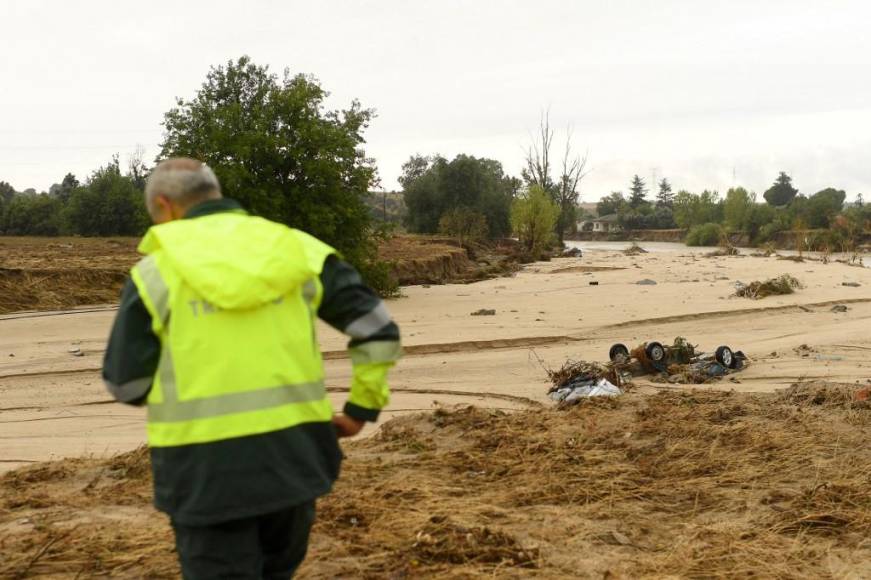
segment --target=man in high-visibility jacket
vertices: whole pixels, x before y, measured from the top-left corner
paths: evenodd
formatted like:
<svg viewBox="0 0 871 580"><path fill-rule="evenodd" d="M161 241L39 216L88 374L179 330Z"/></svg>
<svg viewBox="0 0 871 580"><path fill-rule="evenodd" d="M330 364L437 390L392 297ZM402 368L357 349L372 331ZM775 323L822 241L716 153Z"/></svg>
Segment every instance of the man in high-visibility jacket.
<svg viewBox="0 0 871 580"><path fill-rule="evenodd" d="M170 159L158 165L148 179L144 195L153 223L138 248L146 256L134 266L124 290L105 356L103 376L110 393L122 403L147 406L147 427L157 508L170 515L183 575L187 578L289 578L304 558L317 498L327 493L338 476L341 454L336 437L357 435L366 421L375 421L388 400L387 372L400 356L399 330L379 298L331 247L298 230L247 214L236 202L223 198L217 178L205 164L191 159ZM335 415L325 389L323 367L316 334L316 316L348 335L353 378L344 413Z"/></svg>

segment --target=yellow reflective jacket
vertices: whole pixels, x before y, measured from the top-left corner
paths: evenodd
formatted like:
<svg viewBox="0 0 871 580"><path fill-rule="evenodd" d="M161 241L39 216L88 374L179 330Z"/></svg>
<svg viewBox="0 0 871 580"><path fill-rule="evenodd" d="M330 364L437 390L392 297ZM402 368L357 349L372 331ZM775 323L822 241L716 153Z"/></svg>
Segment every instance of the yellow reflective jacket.
<svg viewBox="0 0 871 580"><path fill-rule="evenodd" d="M315 317L323 293L319 277L325 260L335 250L304 232L240 212L223 212L187 220L178 220L150 228L138 249L146 256L132 269L132 278L152 319L153 330L161 342L161 358L148 398L148 440L151 447L168 447L203 443L276 431L305 423L330 421L333 412L325 391L323 367L317 341Z"/></svg>

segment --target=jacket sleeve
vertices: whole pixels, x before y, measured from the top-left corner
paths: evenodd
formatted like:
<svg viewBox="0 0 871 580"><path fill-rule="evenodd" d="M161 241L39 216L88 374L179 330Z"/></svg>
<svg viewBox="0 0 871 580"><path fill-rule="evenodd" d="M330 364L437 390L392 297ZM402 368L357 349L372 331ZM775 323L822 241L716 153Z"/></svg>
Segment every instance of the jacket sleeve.
<svg viewBox="0 0 871 580"><path fill-rule="evenodd" d="M158 366L161 350L160 341L153 331L151 317L142 300L134 283L128 279L122 291L121 302L111 332L104 359L102 376L109 393L118 401L133 405L143 405L151 388L153 378Z"/></svg>
<svg viewBox="0 0 871 580"><path fill-rule="evenodd" d="M353 367L353 377L349 399L344 407L344 413L356 419L376 422L380 411L389 401L388 372L401 356L401 348L399 328L392 320L383 302L372 289L364 284L358 272L351 266L334 255L327 258L321 276L323 296L318 312L319 318L350 337L348 348Z"/></svg>

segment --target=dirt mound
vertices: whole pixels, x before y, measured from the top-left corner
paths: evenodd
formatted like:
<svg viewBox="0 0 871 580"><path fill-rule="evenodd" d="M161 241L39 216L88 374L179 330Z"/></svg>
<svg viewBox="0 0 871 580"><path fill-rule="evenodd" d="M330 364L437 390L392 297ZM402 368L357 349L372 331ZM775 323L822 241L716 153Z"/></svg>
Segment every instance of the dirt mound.
<svg viewBox="0 0 871 580"><path fill-rule="evenodd" d="M25 310L50 310L117 302L121 288L130 268L140 258L136 252L137 240L132 238L58 238L4 237L0 240L0 314Z"/></svg>
<svg viewBox="0 0 871 580"><path fill-rule="evenodd" d="M86 269L54 269L32 270L0 268L0 314L26 310L58 310L79 306L118 302L121 289L128 273L127 268L103 269L96 268Z"/></svg>
<svg viewBox="0 0 871 580"><path fill-rule="evenodd" d="M319 515L302 578L466 577L481 576L561 578L578 577L864 577L871 573L871 512L867 468L871 461L871 411L852 401L858 386L817 384L796 386L779 394L757 395L710 391L665 391L656 395L593 399L565 411L540 409L511 413L468 406L390 420L376 436L346 445L347 459L336 491L319 503ZM105 460L68 460L21 469L0 478L0 578L46 575L62 578L102 575L163 578L177 575L170 527L151 507L146 450Z"/></svg>
<svg viewBox="0 0 871 580"><path fill-rule="evenodd" d="M469 248L460 247L455 240L443 237L402 235L395 236L379 245L379 258L391 264L392 274L400 285L438 284L451 283L466 283L478 281L514 272L519 268L516 247L503 241Z"/></svg>

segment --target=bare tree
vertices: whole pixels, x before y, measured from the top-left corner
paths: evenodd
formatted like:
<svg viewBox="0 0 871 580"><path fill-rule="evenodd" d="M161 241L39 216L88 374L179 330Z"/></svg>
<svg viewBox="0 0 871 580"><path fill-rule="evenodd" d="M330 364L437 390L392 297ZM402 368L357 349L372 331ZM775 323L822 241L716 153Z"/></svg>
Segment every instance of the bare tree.
<svg viewBox="0 0 871 580"><path fill-rule="evenodd" d="M144 190L145 182L149 172L148 168L144 161L145 155L145 147L141 144L137 143L136 147L130 155L128 163L128 168L129 174L137 188Z"/></svg>
<svg viewBox="0 0 871 580"><path fill-rule="evenodd" d="M547 192L551 193L554 185L551 177L550 154L554 134L549 124L549 109L542 112L541 116L538 136L532 139L532 143L526 150L526 168L521 172L528 185L538 185Z"/></svg>
<svg viewBox="0 0 871 580"><path fill-rule="evenodd" d="M588 154L581 156L573 154L572 145L573 132L571 127L567 128L566 144L559 178L555 183L551 175L551 151L554 135L549 123L549 110L542 112L538 134L526 150L526 165L522 174L528 186L538 185L549 194L560 210L556 226L557 238L562 245L565 233L576 219L580 182L590 172L587 168Z"/></svg>
<svg viewBox="0 0 871 580"><path fill-rule="evenodd" d="M555 201L560 209L560 215L557 224L557 234L559 242L563 244L565 232L576 221L578 203L580 196L579 187L580 181L590 172L587 168L588 158L588 152L582 156L573 155L571 142L573 134L572 127L568 127L565 150L562 162L562 169L555 193Z"/></svg>

